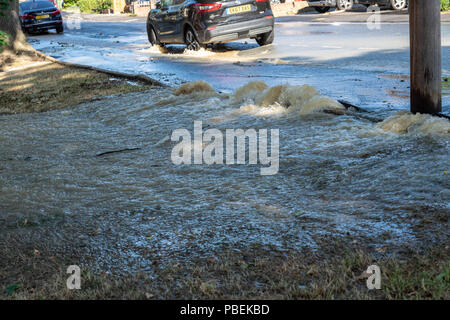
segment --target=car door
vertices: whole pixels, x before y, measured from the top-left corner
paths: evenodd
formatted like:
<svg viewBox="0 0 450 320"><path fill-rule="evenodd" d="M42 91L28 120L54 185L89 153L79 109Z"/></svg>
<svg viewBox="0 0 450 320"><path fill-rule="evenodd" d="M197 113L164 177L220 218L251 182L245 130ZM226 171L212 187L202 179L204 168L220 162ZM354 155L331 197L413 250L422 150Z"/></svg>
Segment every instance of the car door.
<svg viewBox="0 0 450 320"><path fill-rule="evenodd" d="M184 38L182 32L182 25L184 17L184 13L185 5L186 0L172 0L172 4L173 5L169 6L167 14L168 14L169 27L170 31L168 34L171 42L184 42Z"/></svg>
<svg viewBox="0 0 450 320"><path fill-rule="evenodd" d="M173 1L174 0L161 0L155 13L155 18L159 35L159 39L163 42L168 41L170 37L171 32L171 23L169 19L168 10L171 5L172 5Z"/></svg>

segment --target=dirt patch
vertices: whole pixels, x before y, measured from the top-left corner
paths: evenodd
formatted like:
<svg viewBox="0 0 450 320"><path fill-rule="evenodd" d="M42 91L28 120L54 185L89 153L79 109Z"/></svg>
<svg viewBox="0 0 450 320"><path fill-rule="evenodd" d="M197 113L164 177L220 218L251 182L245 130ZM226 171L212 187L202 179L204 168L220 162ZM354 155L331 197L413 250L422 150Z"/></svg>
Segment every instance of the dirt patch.
<svg viewBox="0 0 450 320"><path fill-rule="evenodd" d="M379 77L384 77L382 78L398 80L408 81L410 80L410 76L405 74L380 74Z"/></svg>
<svg viewBox="0 0 450 320"><path fill-rule="evenodd" d="M446 77L443 77L442 80L442 94L445 95L450 95L450 78Z"/></svg>
<svg viewBox="0 0 450 320"><path fill-rule="evenodd" d="M51 110L68 108L96 98L110 95L148 90L151 86L138 82L132 82L124 79L114 78L109 75L100 72L80 69L66 66L44 60L40 58L26 55L15 57L9 55L2 57L2 68L0 74L0 99L1 103L0 114L14 114L19 113L42 112Z"/></svg>

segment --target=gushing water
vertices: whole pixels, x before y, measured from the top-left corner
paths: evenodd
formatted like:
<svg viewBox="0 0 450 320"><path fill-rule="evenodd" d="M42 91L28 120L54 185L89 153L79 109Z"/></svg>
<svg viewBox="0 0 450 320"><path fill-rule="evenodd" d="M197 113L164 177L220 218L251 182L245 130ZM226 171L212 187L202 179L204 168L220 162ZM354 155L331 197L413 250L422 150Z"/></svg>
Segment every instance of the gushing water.
<svg viewBox="0 0 450 320"><path fill-rule="evenodd" d="M420 135L427 134L435 136L448 136L450 133L450 121L444 118L440 119L429 115L419 114L413 114L403 111L404 112L399 112L380 123L376 127L385 131L400 134L409 134L413 135L418 134Z"/></svg>

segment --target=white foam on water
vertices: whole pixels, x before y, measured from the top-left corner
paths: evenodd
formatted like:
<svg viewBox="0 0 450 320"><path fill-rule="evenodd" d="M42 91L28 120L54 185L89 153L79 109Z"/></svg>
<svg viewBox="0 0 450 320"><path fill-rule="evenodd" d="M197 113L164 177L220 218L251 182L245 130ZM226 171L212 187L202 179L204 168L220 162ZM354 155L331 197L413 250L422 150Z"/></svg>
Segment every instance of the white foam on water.
<svg viewBox="0 0 450 320"><path fill-rule="evenodd" d="M424 114L413 114L407 111L400 111L375 126L376 129L381 130L381 132L388 132L396 134L428 135L445 136L450 135L450 121L446 119Z"/></svg>
<svg viewBox="0 0 450 320"><path fill-rule="evenodd" d="M242 112L247 113L260 114L265 115L273 113L288 113L298 115L305 115L327 110L345 110L344 106L338 102L328 97L321 95L316 88L307 85L299 86L295 86L287 84L269 87L263 82L250 82L235 91L234 100L239 103L247 102L246 106L239 108ZM262 112L254 112L258 107L268 108L270 109Z"/></svg>
<svg viewBox="0 0 450 320"><path fill-rule="evenodd" d="M200 57L213 56L216 54L212 51L208 50L204 48L201 48L201 49L197 51L191 50L186 49L183 53L183 55L193 57Z"/></svg>

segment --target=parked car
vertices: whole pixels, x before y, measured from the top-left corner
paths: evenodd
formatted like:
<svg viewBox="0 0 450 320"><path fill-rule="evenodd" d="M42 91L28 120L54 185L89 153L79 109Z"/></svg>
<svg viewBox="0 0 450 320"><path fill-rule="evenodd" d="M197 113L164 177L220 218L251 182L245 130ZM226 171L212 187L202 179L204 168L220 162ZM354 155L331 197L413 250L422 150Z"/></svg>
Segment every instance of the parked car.
<svg viewBox="0 0 450 320"><path fill-rule="evenodd" d="M332 8L336 8L340 10L348 10L352 8L354 4L362 4L367 6L374 5L385 6L389 6L395 10L401 10L407 7L408 3L408 0L309 0L308 2L309 6L314 7L314 9L320 13L324 13L328 11Z"/></svg>
<svg viewBox="0 0 450 320"><path fill-rule="evenodd" d="M150 10L147 21L147 27L148 39L152 45L179 44L186 44L189 50L197 50L209 43L222 43L240 39L253 38L260 46L271 44L274 39L274 19L269 0L163 0L157 3L156 9Z"/></svg>
<svg viewBox="0 0 450 320"><path fill-rule="evenodd" d="M25 32L33 32L47 30L51 29L55 29L57 33L62 33L64 30L63 26L63 22L61 13L52 2L45 0L41 1L31 1L21 2L19 5L20 23L21 21L22 30Z"/></svg>
<svg viewBox="0 0 450 320"><path fill-rule="evenodd" d="M332 8L336 8L340 10L350 10L356 2L353 0L312 0L308 1L309 6L314 7L315 10L320 13L324 13L328 11Z"/></svg>
<svg viewBox="0 0 450 320"><path fill-rule="evenodd" d="M369 6L369 5L388 6L395 10L401 10L405 9L408 5L408 0L358 0L358 3L363 4Z"/></svg>

